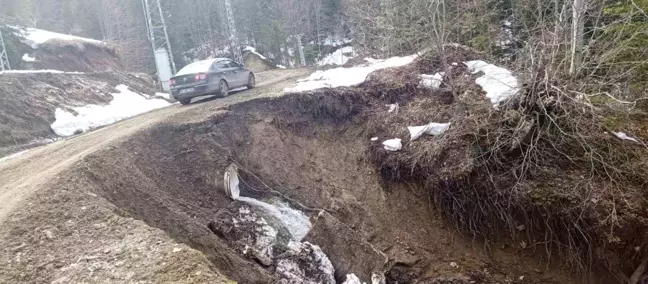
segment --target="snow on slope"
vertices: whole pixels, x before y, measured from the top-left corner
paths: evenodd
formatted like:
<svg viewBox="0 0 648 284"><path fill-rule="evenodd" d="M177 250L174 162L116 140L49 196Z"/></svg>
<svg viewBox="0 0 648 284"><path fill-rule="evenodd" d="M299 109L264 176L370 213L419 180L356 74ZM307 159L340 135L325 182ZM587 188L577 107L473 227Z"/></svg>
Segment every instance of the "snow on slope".
<svg viewBox="0 0 648 284"><path fill-rule="evenodd" d="M344 65L350 59L355 55L353 47L349 46L338 49L324 58L318 62L317 66L340 65Z"/></svg>
<svg viewBox="0 0 648 284"><path fill-rule="evenodd" d="M255 48L250 46L246 46L244 49L244 51L248 51L255 54L261 58L261 59L266 60L267 60L267 58L261 54L257 52Z"/></svg>
<svg viewBox="0 0 648 284"><path fill-rule="evenodd" d="M484 72L484 75L476 79L476 83L481 86L487 94L486 96L490 99L494 107L498 107L501 103L506 101L517 93L519 89L518 85L518 81L509 70L480 60L471 61L465 62L466 66L474 73Z"/></svg>
<svg viewBox="0 0 648 284"><path fill-rule="evenodd" d="M337 68L324 71L321 70L317 71L307 78L299 81L295 87L285 89L286 92L298 92L314 90L322 88L348 87L362 84L370 73L379 70L392 67L397 67L406 65L414 61L419 55L413 55L404 57L394 57L383 60L379 60L368 58L365 59L369 64L362 66L347 68Z"/></svg>
<svg viewBox="0 0 648 284"><path fill-rule="evenodd" d="M7 74L31 74L40 73L59 74L85 74L82 72L66 72L58 70L7 70L5 71L0 71L0 75Z"/></svg>
<svg viewBox="0 0 648 284"><path fill-rule="evenodd" d="M20 30L20 35L24 38L23 42L29 45L34 49L38 49L40 45L50 40L56 39L60 40L81 41L101 45L106 44L103 42L98 40L92 39L69 35L57 33L39 29L31 28L16 28Z"/></svg>
<svg viewBox="0 0 648 284"><path fill-rule="evenodd" d="M120 85L115 88L120 92L112 94L113 100L107 105L88 105L80 107L71 107L77 113L76 117L74 114L59 108L56 109L55 114L56 121L51 126L53 131L60 136L71 136L80 131L84 132L94 128L114 123L127 118L171 105L170 103L160 99L147 99L143 96L130 90L124 85Z"/></svg>
<svg viewBox="0 0 648 284"><path fill-rule="evenodd" d="M25 53L22 58L23 61L28 62L32 62L36 61L36 58L35 57L31 57L28 53Z"/></svg>

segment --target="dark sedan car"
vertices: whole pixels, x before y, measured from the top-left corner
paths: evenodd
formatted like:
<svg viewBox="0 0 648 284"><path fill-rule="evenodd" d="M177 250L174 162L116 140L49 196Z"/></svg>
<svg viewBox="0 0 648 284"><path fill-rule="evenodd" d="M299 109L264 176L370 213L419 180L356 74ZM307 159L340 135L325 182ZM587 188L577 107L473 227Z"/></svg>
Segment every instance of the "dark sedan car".
<svg viewBox="0 0 648 284"><path fill-rule="evenodd" d="M178 100L181 104L185 105L190 103L192 98L207 95L220 95L224 97L229 95L230 90L243 87L254 88L256 83L254 74L243 66L227 58L217 58L193 62L182 69L170 80L171 92L174 99Z"/></svg>

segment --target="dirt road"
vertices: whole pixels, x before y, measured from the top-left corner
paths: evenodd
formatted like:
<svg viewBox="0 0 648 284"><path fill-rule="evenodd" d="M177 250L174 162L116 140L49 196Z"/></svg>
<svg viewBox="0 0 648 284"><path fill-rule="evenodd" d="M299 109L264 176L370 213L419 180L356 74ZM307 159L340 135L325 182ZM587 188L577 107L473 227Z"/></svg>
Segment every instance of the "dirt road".
<svg viewBox="0 0 648 284"><path fill-rule="evenodd" d="M216 99L207 97L195 99L194 104L187 106L175 105L139 116L77 137L38 148L19 156L0 163L0 226L7 216L35 191L54 178L63 170L84 157L140 130L173 117L185 113L212 111L223 106L259 97L280 95L282 89L291 84L299 77L309 73L304 69L290 69L265 72L257 74L259 78L259 85L256 89L238 92L227 98Z"/></svg>

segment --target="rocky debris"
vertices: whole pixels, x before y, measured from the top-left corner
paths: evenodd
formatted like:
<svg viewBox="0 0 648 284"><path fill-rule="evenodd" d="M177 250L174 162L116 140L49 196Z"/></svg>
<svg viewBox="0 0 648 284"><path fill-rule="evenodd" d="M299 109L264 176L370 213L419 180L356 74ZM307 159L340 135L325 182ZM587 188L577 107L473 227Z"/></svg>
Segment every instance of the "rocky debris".
<svg viewBox="0 0 648 284"><path fill-rule="evenodd" d="M274 248L278 246L278 231L268 224L266 220L254 212L246 205L241 206L231 206L223 210L219 211L214 221L210 222L208 226L210 230L222 238L234 244L235 248L244 254L257 260L262 264L269 267L273 262L274 252Z"/></svg>
<svg viewBox="0 0 648 284"><path fill-rule="evenodd" d="M310 283L317 284L336 283L334 276L335 269L321 248L308 242L300 242L291 240L291 234L282 222L276 220L270 216L265 216L265 211L250 206L239 201L235 201L228 207L219 211L214 220L209 223L208 228L220 237L231 243L237 250L250 257L267 267L274 267L280 283L285 284Z"/></svg>
<svg viewBox="0 0 648 284"><path fill-rule="evenodd" d="M281 276L279 283L294 283L317 284L336 283L334 277L334 268L327 256L322 251L320 247L307 242L300 243L291 241L288 246L288 250L278 258L276 270L277 274Z"/></svg>
<svg viewBox="0 0 648 284"><path fill-rule="evenodd" d="M388 260L386 256L371 246L368 242L362 241L362 236L356 231L352 229L328 213L322 211L315 221L311 230L304 240L306 241L318 244L322 249L332 260L335 271L335 276L337 280L341 282L346 278L348 274L355 274L363 282L371 283L373 275L384 275L386 264Z"/></svg>
<svg viewBox="0 0 648 284"><path fill-rule="evenodd" d="M354 274L350 274L346 276L346 280L342 283L345 284L363 284L358 277Z"/></svg>

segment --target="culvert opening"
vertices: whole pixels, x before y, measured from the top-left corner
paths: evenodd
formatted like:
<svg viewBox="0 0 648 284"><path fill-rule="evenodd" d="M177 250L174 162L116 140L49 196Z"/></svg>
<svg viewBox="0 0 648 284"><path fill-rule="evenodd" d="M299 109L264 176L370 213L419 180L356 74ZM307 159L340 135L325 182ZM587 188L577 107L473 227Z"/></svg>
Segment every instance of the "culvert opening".
<svg viewBox="0 0 648 284"><path fill-rule="evenodd" d="M256 100L231 106L213 113L190 113L173 122L156 126L104 152L86 159L82 172L89 180L88 187L134 217L163 230L175 239L204 253L213 263L214 269L241 283L343 283L348 280L370 283L501 283L512 280L524 283L573 283L580 281L550 262L540 260L537 252L520 246L520 238L487 239L483 232L502 234L506 227L498 227L498 217L488 217L479 202L489 183L472 177L478 161L474 156L473 132L480 129L476 114L493 115L490 104L481 97L479 88L467 70L456 70L458 83L453 89L430 90L419 87L418 77L410 75L421 71L411 66L407 68L377 72L364 86L288 95L278 98ZM430 122L452 123L447 133L436 137L426 135L409 142L408 126L426 124ZM237 165L240 191L226 190L224 177L231 165ZM381 141L402 137L404 149L396 152L386 151ZM536 228L523 227L521 222L515 229L533 238ZM462 189L475 181L486 186ZM390 104L399 104L398 111L389 113Z"/></svg>

